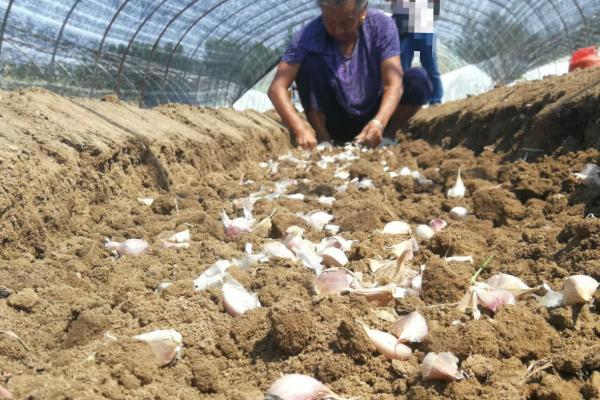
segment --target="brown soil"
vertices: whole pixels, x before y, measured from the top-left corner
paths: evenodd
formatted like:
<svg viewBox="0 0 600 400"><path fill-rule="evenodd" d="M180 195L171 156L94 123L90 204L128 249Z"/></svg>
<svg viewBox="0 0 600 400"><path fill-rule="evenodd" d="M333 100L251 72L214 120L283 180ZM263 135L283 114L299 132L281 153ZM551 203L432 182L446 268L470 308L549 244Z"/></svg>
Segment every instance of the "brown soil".
<svg viewBox="0 0 600 400"><path fill-rule="evenodd" d="M409 361L392 361L375 352L356 323L358 319L377 329L389 330L390 324L378 317L377 306L353 295L318 298L313 291L314 273L296 264L275 260L249 271L233 270L232 275L259 296L262 307L235 319L226 314L219 289L195 293L191 281L215 261L240 256L247 241L259 249L269 239L254 235L226 238L218 216L222 209L233 214L232 201L284 177L311 179L291 190L306 193L306 201L283 200L256 203L255 211L259 219L276 210L270 236L278 239L291 224L300 224L295 214L322 208L314 200L314 194L329 194L341 181L333 178L334 168L304 172L284 163L272 177L256 164L289 150L287 135L268 114L201 109L177 105L144 111L128 104L65 99L39 89L2 94L0 124L0 216L0 331L14 331L27 347L10 335L0 334L0 385L11 390L17 399L261 399L266 388L283 373L304 373L319 379L344 396L366 399L596 399L600 392L600 310L598 301L579 310L576 321L570 308L547 310L530 298L474 321L452 305L461 297L478 265L489 256L494 256L482 279L500 271L516 275L532 286L545 281L558 290L565 276L582 273L600 279L600 222L585 215L600 212L600 190L571 176L588 162L600 162L600 152L583 146L569 153L543 157L532 163L503 161L505 154L457 147L450 149L402 136L399 146L363 154L351 173L372 178L376 189L339 194L332 209L344 237L359 241L350 254L350 269L368 275L367 257L390 255L389 247L402 239L375 234L387 222L401 218L415 225L446 215L453 206L462 205L475 212L464 221L454 222L417 252L415 265L426 264L422 298L405 298L388 304L402 315L417 308L427 317L431 333ZM192 240L190 250L165 250L155 246L145 255L115 259L102 247L102 238L143 238L154 244L167 233L182 229L191 224ZM155 329L177 329L184 336L184 354L176 364L158 369L147 346L128 338ZM423 382L418 365L428 351L453 351L470 378L449 384ZM383 173L382 159L393 169L407 166L420 169L435 184L428 188ZM470 194L463 200L448 200L444 193L454 182L459 167ZM582 86L594 72L527 85L547 85L550 99L561 81ZM502 88L488 96L505 96L528 97L531 87ZM473 255L476 265L445 263L444 255ZM460 143L469 144L478 136L456 126ZM142 206L136 199L145 195L157 199L151 207ZM305 226L311 241L325 237ZM474 97L459 107L465 109L483 99ZM173 284L159 293L154 291L162 281ZM506 102L518 109L520 102L509 97ZM103 335L108 332L120 339L115 343ZM239 185L245 179L255 180L254 185ZM429 111L440 113L451 104ZM593 106L581 103L582 113Z"/></svg>

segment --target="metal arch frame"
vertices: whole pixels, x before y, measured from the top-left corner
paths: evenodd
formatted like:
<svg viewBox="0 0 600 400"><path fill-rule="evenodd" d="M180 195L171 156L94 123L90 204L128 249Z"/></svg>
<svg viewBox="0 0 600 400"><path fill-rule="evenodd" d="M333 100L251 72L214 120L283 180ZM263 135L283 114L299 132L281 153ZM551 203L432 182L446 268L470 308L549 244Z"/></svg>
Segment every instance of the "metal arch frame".
<svg viewBox="0 0 600 400"><path fill-rule="evenodd" d="M165 26L159 35L154 43L150 53L147 58L145 67L144 71L144 75L141 83L139 103L141 107L143 104L144 93L146 81L147 74L149 70L150 64L156 50L160 41L164 35L169 29L172 24L182 15L188 10L196 4L200 0L193 0L179 11L174 16Z"/></svg>
<svg viewBox="0 0 600 400"><path fill-rule="evenodd" d="M2 46L4 39L5 28L6 28L8 17L11 11L12 7L13 4L15 0L9 0L9 1L3 20L2 25L0 28L0 58L1 56L2 50ZM3 72L3 65L0 71L1 72Z"/></svg>
<svg viewBox="0 0 600 400"><path fill-rule="evenodd" d="M89 96L91 98L95 90L96 84L97 73L97 69L99 61L103 48L104 44L109 32L112 28L112 26L122 11L129 2L131 0L124 0L123 4L118 8L105 30L104 34L99 45L95 59L93 75L92 80L92 84L90 89Z"/></svg>
<svg viewBox="0 0 600 400"><path fill-rule="evenodd" d="M562 25L570 43L572 49L574 46L574 44L570 34L569 29L565 21L562 16L559 12L553 0L548 0L554 10L560 21Z"/></svg>
<svg viewBox="0 0 600 400"><path fill-rule="evenodd" d="M60 42L64 33L64 31L69 20L78 4L82 1L80 0L75 0L73 4L64 19L58 34L55 40L55 45L52 54L50 63L48 67L47 78L51 83L54 79L54 67L56 56Z"/></svg>
<svg viewBox="0 0 600 400"><path fill-rule="evenodd" d="M582 9L577 0L572 0L582 20L586 33L588 41L591 41L591 36L589 28Z"/></svg>
<svg viewBox="0 0 600 400"><path fill-rule="evenodd" d="M121 88L123 67L135 40L143 28L160 8L169 0L159 0L160 2L151 12L148 16L145 17L136 30L128 43L128 45L122 57L119 65L117 79L115 85L115 93L119 96ZM139 94L139 90L133 86Z"/></svg>

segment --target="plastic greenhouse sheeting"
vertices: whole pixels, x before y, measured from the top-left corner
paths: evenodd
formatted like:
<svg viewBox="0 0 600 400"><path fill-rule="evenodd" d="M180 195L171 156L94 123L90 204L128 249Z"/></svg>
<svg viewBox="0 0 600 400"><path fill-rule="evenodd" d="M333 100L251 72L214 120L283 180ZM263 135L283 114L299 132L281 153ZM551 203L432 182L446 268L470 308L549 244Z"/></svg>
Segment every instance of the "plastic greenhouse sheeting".
<svg viewBox="0 0 600 400"><path fill-rule="evenodd" d="M66 95L97 97L116 92L122 99L137 101L144 106L173 102L218 106L231 105L275 66L283 50L295 31L320 13L314 0L0 0L0 83L3 90L27 86L40 86ZM574 49L600 43L600 0L442 0L441 16L436 26L438 34L438 53L442 72L450 72L468 65L475 65L489 75L493 81L506 83L519 78L528 71L569 55ZM389 11L389 2L370 1L371 6Z"/></svg>

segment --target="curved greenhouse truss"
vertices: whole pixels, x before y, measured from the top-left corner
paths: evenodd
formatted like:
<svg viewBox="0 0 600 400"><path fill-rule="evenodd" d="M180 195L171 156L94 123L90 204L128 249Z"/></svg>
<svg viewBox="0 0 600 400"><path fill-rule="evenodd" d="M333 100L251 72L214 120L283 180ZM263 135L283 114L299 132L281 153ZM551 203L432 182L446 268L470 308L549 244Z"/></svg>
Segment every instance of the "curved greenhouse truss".
<svg viewBox="0 0 600 400"><path fill-rule="evenodd" d="M232 104L273 68L293 33L319 13L314 0L63 0L1 0L0 5L0 68L2 88L9 89L26 86L41 86L63 94L96 97L115 92L123 99L136 101L145 106L174 102L217 106ZM442 72L449 72L470 64L476 65L496 82L511 82L532 69L569 55L574 49L600 42L600 0L484 0L476 2L465 0L443 0L442 14L436 28L439 35L439 55ZM370 1L372 6L387 10L389 2Z"/></svg>

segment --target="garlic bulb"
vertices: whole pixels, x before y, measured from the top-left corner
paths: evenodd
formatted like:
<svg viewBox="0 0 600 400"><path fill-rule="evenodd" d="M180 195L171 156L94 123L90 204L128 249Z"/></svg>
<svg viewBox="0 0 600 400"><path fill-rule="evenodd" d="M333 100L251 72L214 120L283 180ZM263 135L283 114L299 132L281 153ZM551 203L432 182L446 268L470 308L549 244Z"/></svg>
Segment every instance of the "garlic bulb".
<svg viewBox="0 0 600 400"><path fill-rule="evenodd" d="M393 221L388 223L387 223L382 231L382 234L405 235L411 234L411 229L409 225L405 222L401 221Z"/></svg>
<svg viewBox="0 0 600 400"><path fill-rule="evenodd" d="M590 276L582 275L575 275L567 278L563 288L564 304L568 306L578 304L587 303L591 301L600 283Z"/></svg>
<svg viewBox="0 0 600 400"><path fill-rule="evenodd" d="M393 326L393 331L400 342L421 342L428 334L428 328L427 323L422 314L417 311L415 311L407 315L398 319Z"/></svg>
<svg viewBox="0 0 600 400"><path fill-rule="evenodd" d="M318 295L328 295L340 293L354 288L361 287L355 276L351 271L343 268L332 268L324 271L317 277L315 284L315 289Z"/></svg>
<svg viewBox="0 0 600 400"><path fill-rule="evenodd" d="M224 305L226 312L232 316L239 316L250 310L260 307L260 303L256 294L248 292L239 282L232 278L228 277L222 287Z"/></svg>
<svg viewBox="0 0 600 400"><path fill-rule="evenodd" d="M326 386L314 378L305 375L297 374L289 374L283 376L273 383L265 395L265 400L346 400L337 395Z"/></svg>
<svg viewBox="0 0 600 400"><path fill-rule="evenodd" d="M452 188L448 190L447 195L448 198L463 198L465 194L466 189L461 177L460 170L459 168L457 178L455 185Z"/></svg>
<svg viewBox="0 0 600 400"><path fill-rule="evenodd" d="M412 354L412 349L402 343L394 336L388 333L379 330L371 329L364 324L360 323L365 333L378 352L391 359L404 360L409 359Z"/></svg>
<svg viewBox="0 0 600 400"><path fill-rule="evenodd" d="M438 218L434 219L432 219L429 223L429 227L436 233L438 233L442 230L448 225L446 221L442 219Z"/></svg>
<svg viewBox="0 0 600 400"><path fill-rule="evenodd" d="M424 380L438 380L453 381L462 379L465 374L458 369L458 358L451 353L447 352L441 353L428 353L423 360L421 367L422 376Z"/></svg>
<svg viewBox="0 0 600 400"><path fill-rule="evenodd" d="M145 240L137 239L128 239L123 242L115 242L105 238L105 248L112 250L117 256L130 255L137 255L141 254L145 252L149 249L149 244Z"/></svg>
<svg viewBox="0 0 600 400"><path fill-rule="evenodd" d="M333 267L341 267L345 266L349 262L347 257L343 251L337 248L333 247L327 247L321 254L323 265Z"/></svg>
<svg viewBox="0 0 600 400"><path fill-rule="evenodd" d="M180 243L186 243L190 241L191 239L191 234L189 229L186 229L186 230L178 232L169 237L168 240L169 242Z"/></svg>
<svg viewBox="0 0 600 400"><path fill-rule="evenodd" d="M451 209L449 213L450 217L454 219L459 220L466 218L468 215L468 211L466 208L462 207L455 207Z"/></svg>
<svg viewBox="0 0 600 400"><path fill-rule="evenodd" d="M159 330L135 336L132 338L149 344L160 366L165 366L171 363L180 353L182 349L182 335L174 330L171 329L167 330Z"/></svg>
<svg viewBox="0 0 600 400"><path fill-rule="evenodd" d="M425 225L421 224L423 225L418 225L415 230L415 234L419 239L424 240L429 240L435 235L435 231L430 227L427 225Z"/></svg>

